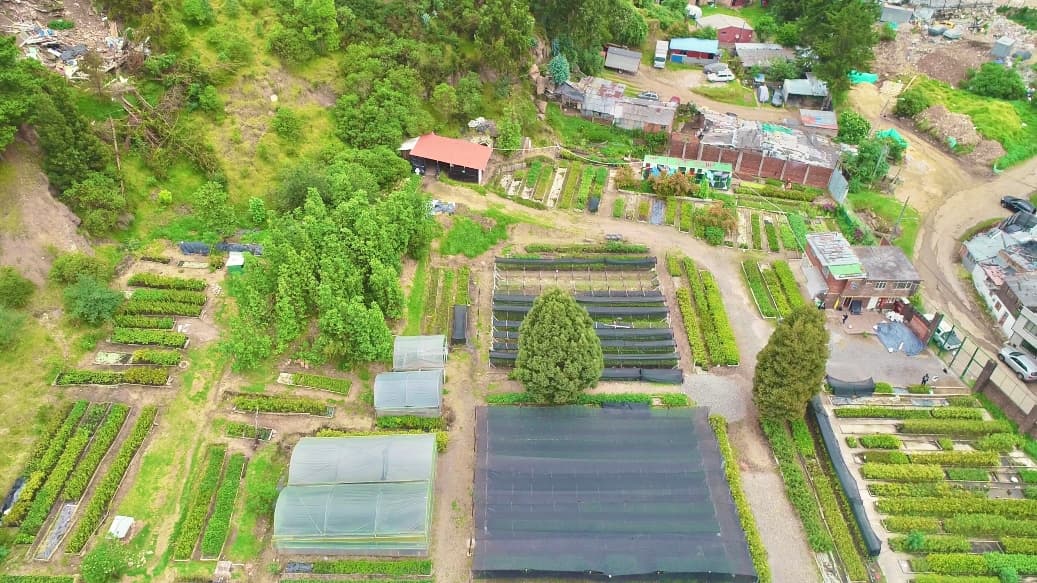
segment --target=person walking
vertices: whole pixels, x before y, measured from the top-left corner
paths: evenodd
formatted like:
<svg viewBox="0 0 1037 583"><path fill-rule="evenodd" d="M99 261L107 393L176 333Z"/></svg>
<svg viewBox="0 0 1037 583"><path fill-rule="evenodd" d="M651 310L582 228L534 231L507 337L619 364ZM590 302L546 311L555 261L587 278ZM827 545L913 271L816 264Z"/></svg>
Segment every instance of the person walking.
<svg viewBox="0 0 1037 583"><path fill-rule="evenodd" d="M842 317L842 324L845 325L848 319L849 315L850 314L844 314Z"/></svg>
<svg viewBox="0 0 1037 583"><path fill-rule="evenodd" d="M922 378L921 384L922 386L926 386L930 379L930 376L926 372Z"/></svg>

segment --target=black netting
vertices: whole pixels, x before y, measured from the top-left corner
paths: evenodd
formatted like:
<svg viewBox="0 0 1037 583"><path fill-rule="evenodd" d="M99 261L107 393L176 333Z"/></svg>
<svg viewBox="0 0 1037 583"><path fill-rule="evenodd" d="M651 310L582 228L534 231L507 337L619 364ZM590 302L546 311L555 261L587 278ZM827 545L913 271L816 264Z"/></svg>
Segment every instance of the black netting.
<svg viewBox="0 0 1037 583"><path fill-rule="evenodd" d="M664 316L668 314L668 309L664 306L646 306L630 307L587 305L583 306L592 317L639 317ZM494 302L493 309L495 313L520 314L526 314L532 309L532 304L507 304Z"/></svg>
<svg viewBox="0 0 1037 583"><path fill-rule="evenodd" d="M208 256L211 251L210 245L202 242L179 242L178 246L181 252L181 253L189 255L201 255Z"/></svg>
<svg viewBox="0 0 1037 583"><path fill-rule="evenodd" d="M665 384L673 384L677 385L682 384L684 380L683 375L683 371L679 369L642 369L641 380L654 383Z"/></svg>
<svg viewBox="0 0 1037 583"><path fill-rule="evenodd" d="M642 295L604 296L594 296L574 295L576 301L581 304L620 305L627 304L651 304L660 305L664 303L664 298L660 295L646 293ZM495 305L499 303L517 305L532 305L538 296L530 295L495 294L492 299Z"/></svg>
<svg viewBox="0 0 1037 583"><path fill-rule="evenodd" d="M642 373L641 369L637 368L604 368L600 380L629 380L636 381L641 379Z"/></svg>
<svg viewBox="0 0 1037 583"><path fill-rule="evenodd" d="M704 408L668 409L611 409L587 407L480 407L477 411L477 459L475 497L475 552L472 569L477 576L596 574L610 577L647 576L656 581L667 575L686 575L702 581L753 582L757 580L725 477L722 460Z"/></svg>
<svg viewBox="0 0 1037 583"><path fill-rule="evenodd" d="M548 268L567 266L605 266L647 268L653 268L657 262L655 256L626 258L622 257L610 257L606 256L586 258L574 257L552 258L534 258L500 257L495 258L495 263L502 268L511 269L526 267L535 268L539 267Z"/></svg>
<svg viewBox="0 0 1037 583"><path fill-rule="evenodd" d="M453 317L451 331L451 344L464 344L467 342L468 310L469 306L465 305L455 305L453 308Z"/></svg>
<svg viewBox="0 0 1037 583"><path fill-rule="evenodd" d="M869 396L874 393L875 385L873 378L869 378L861 381L846 381L827 375L826 381L833 393L838 396L847 397Z"/></svg>
<svg viewBox="0 0 1037 583"><path fill-rule="evenodd" d="M245 252L250 253L256 256L261 256L263 248L261 245L251 244L227 243L218 243L215 247L217 251L226 252Z"/></svg>
<svg viewBox="0 0 1037 583"><path fill-rule="evenodd" d="M588 199L588 211L591 213L597 213L599 209L601 198L596 196L595 196Z"/></svg>
<svg viewBox="0 0 1037 583"><path fill-rule="evenodd" d="M627 353L617 354L607 353L603 355L604 364L608 367L621 367L672 368L676 367L679 361L679 355L675 352L660 354L653 353L645 354L633 354ZM505 343L495 343L490 353L491 362L510 366L517 358L517 344Z"/></svg>
<svg viewBox="0 0 1037 583"><path fill-rule="evenodd" d="M656 328L624 329L615 329L597 328L595 331L598 337L602 340L603 344L611 339L621 339L634 347L646 343L661 341L668 341L673 346L673 334L670 329ZM517 328L501 327L494 330L494 338L505 340L516 340L520 337Z"/></svg>
<svg viewBox="0 0 1037 583"><path fill-rule="evenodd" d="M871 556L877 556L881 550L881 541L875 533L865 512L863 501L860 495L857 483L848 468L843 457L840 453L839 440L828 416L824 409L820 396L816 395L811 399L810 404L828 453L840 484L850 505L852 512L862 534L866 548Z"/></svg>
<svg viewBox="0 0 1037 583"><path fill-rule="evenodd" d="M674 340L651 340L642 342L623 340L601 340L601 346L606 353L672 353L676 346ZM500 335L494 335L493 350L518 350L518 344L517 339L500 337Z"/></svg>

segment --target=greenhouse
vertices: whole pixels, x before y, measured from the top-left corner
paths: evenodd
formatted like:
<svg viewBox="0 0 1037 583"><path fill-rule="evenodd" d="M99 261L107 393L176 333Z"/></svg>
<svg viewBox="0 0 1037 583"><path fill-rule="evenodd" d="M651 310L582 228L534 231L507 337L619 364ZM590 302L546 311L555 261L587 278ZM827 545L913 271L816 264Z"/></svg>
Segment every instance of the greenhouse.
<svg viewBox="0 0 1037 583"><path fill-rule="evenodd" d="M755 583L757 578L723 468L723 461L705 408L661 409L571 407L479 407L476 414L475 529L473 573L480 577L599 575L605 577L637 577L659 582L674 577L705 582Z"/></svg>
<svg viewBox="0 0 1037 583"><path fill-rule="evenodd" d="M444 369L447 358L447 350L446 337L442 335L432 335L428 336L397 336L394 341L393 364L393 371L407 371L437 369Z"/></svg>
<svg viewBox="0 0 1037 583"><path fill-rule="evenodd" d="M275 508L273 542L280 552L290 554L402 555L421 556L428 555L435 465L435 437L432 433L330 438L305 437L295 446L289 466L288 483L279 494Z"/></svg>
<svg viewBox="0 0 1037 583"><path fill-rule="evenodd" d="M421 371L387 372L376 375L374 386L374 404L377 416L410 415L422 417L439 417L441 413L441 391L443 376L442 370L426 370Z"/></svg>

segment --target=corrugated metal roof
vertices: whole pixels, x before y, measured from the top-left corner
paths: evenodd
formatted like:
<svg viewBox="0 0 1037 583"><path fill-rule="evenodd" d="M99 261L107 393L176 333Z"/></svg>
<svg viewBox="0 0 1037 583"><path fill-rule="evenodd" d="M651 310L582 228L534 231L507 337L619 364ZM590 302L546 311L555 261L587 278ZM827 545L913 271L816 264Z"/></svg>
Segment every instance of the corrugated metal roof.
<svg viewBox="0 0 1037 583"><path fill-rule="evenodd" d="M473 169L484 170L492 154L491 148L463 140L445 137L434 134L428 134L420 137L411 150L411 155L427 159Z"/></svg>
<svg viewBox="0 0 1037 583"><path fill-rule="evenodd" d="M827 86L824 81L811 76L804 79L785 79L783 87L786 98L790 95L821 97L826 97L828 94Z"/></svg>
<svg viewBox="0 0 1037 583"><path fill-rule="evenodd" d="M618 101L615 113L616 118L666 126L672 125L676 110L676 103L634 98L625 98Z"/></svg>
<svg viewBox="0 0 1037 583"><path fill-rule="evenodd" d="M812 127L826 129L837 130L838 128L836 113L832 111L827 111L807 109L800 109L800 119L802 124L807 127Z"/></svg>
<svg viewBox="0 0 1037 583"><path fill-rule="evenodd" d="M744 67L763 66L767 66L777 59L793 59L795 55L791 50L777 44L767 43L735 43L735 52L741 61Z"/></svg>
<svg viewBox="0 0 1037 583"><path fill-rule="evenodd" d="M711 27L717 29L727 28L731 27L752 30L754 29L747 21L739 17L725 14L714 14L697 19L700 27Z"/></svg>
<svg viewBox="0 0 1037 583"><path fill-rule="evenodd" d="M806 236L807 243L823 266L827 267L833 276L839 279L862 277L866 275L854 250L842 234L835 232L812 233Z"/></svg>
<svg viewBox="0 0 1037 583"><path fill-rule="evenodd" d="M582 110L614 117L618 100L624 96L626 85L595 77L585 77L576 84L577 88L584 93Z"/></svg>
<svg viewBox="0 0 1037 583"><path fill-rule="evenodd" d="M643 160L643 164L654 166L662 166L688 168L726 172L733 172L733 166L728 163L697 160L691 160L665 156L646 155Z"/></svg>
<svg viewBox="0 0 1037 583"><path fill-rule="evenodd" d="M880 20L881 22L888 23L902 24L910 21L913 15L913 10L901 7L888 5L883 5Z"/></svg>
<svg viewBox="0 0 1037 583"><path fill-rule="evenodd" d="M604 65L605 67L633 73L637 72L640 65L641 57L641 52L625 49L620 47L610 46L607 51Z"/></svg>
<svg viewBox="0 0 1037 583"><path fill-rule="evenodd" d="M921 277L911 262L900 248L891 245L866 247L858 246L853 249L869 279L876 281L921 281Z"/></svg>
<svg viewBox="0 0 1037 583"><path fill-rule="evenodd" d="M670 39L669 49L674 50L696 52L715 54L719 53L719 41L715 39L681 38Z"/></svg>

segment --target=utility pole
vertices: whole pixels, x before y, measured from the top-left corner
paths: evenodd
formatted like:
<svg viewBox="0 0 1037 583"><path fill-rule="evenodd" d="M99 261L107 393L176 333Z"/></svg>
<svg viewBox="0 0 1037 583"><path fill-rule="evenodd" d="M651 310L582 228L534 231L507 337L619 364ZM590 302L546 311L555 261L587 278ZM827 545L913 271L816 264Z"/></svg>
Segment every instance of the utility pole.
<svg viewBox="0 0 1037 583"><path fill-rule="evenodd" d="M900 212L897 220L893 228L893 232L894 236L899 235L900 231L900 224L906 211L907 206L910 199L910 195L908 195L903 204L902 208Z"/></svg>

